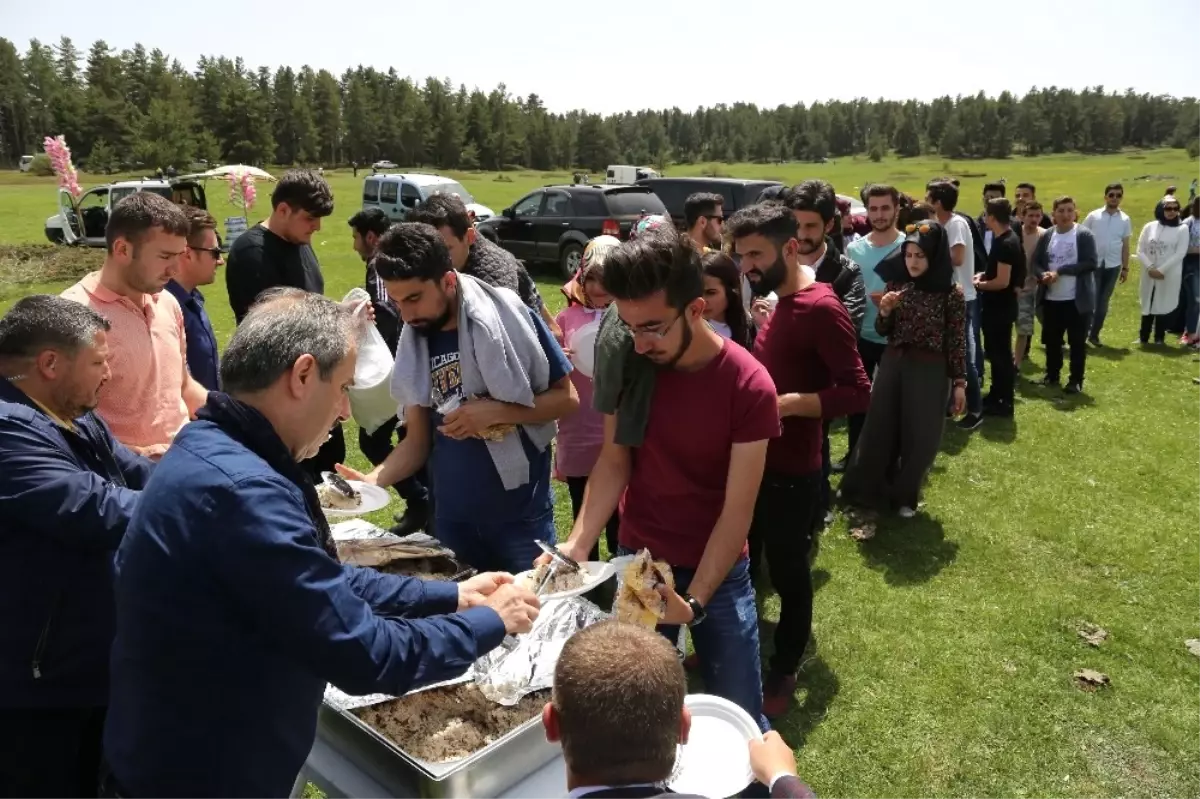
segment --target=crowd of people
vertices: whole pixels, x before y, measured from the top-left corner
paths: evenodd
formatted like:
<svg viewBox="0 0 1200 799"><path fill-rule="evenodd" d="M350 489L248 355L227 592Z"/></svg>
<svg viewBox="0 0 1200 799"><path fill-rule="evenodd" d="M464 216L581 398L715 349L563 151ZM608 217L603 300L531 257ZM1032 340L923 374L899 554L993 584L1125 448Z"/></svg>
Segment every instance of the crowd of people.
<svg viewBox="0 0 1200 799"><path fill-rule="evenodd" d="M791 708L814 621L810 562L835 504L914 517L948 417L966 431L1014 417L1016 377L1040 320L1047 386L1060 386L1067 349L1066 394L1083 392L1088 347L1099 347L1112 294L1129 275L1132 231L1118 183L1080 224L1073 197L1056 197L1047 212L1026 182L1010 203L1004 183L987 183L978 219L961 212L958 182L935 178L920 201L882 183L862 189L866 219L853 219L824 180L779 189L727 218L720 194L688 197L683 232L663 216L639 219L625 241L606 235L591 241L554 317L521 262L477 233L460 198L435 194L398 224L371 208L350 217L351 246L364 262L369 308L329 300L311 238L333 211L333 193L320 174L295 169L275 186L270 216L222 250L211 215L144 191L118 202L108 220L104 265L58 296L26 296L0 320L0 547L13 573L0 590L10 621L0 631L0 795L286 795L311 746L324 685L393 695L456 675L511 634L529 630L540 603L511 576L533 566L545 541L581 562L646 549L672 567L674 590L663 588L662 638L609 623L577 635L564 650L544 726L564 747L573 796L654 795L690 725L682 702L685 668L698 670L708 691L740 704L765 731ZM314 486L330 471L397 491L407 505L392 532L427 531L481 573L462 584L424 582L341 565ZM1143 345L1179 328L1185 346L1200 346L1200 210L1167 194L1138 238ZM396 357L391 384L397 415L358 440L371 471L346 467L344 435L359 339L372 323ZM786 744L772 732L754 754L756 776L775 796L807 795ZM237 329L221 354L200 293L222 266ZM756 600L760 572L780 596L780 615L764 677ZM624 729L653 729L662 746L596 761L596 752L626 748ZM563 537L554 524L554 481L565 482L575 521ZM830 453L830 424L846 419L849 450L837 460ZM681 664L673 646L685 626L695 652ZM634 656L654 667L624 669Z"/></svg>

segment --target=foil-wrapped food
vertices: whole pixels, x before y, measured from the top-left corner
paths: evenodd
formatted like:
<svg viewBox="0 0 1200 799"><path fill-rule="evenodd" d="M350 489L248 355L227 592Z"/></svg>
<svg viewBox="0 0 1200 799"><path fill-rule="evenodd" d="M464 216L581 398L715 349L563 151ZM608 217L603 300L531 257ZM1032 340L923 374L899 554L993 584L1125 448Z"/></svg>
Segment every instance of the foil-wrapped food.
<svg viewBox="0 0 1200 799"><path fill-rule="evenodd" d="M669 565L664 561L654 561L648 549L641 549L619 575L619 587L613 610L618 621L654 628L666 614L666 601L657 589L661 584L674 591L674 578Z"/></svg>
<svg viewBox="0 0 1200 799"><path fill-rule="evenodd" d="M351 539L338 541L336 545L340 561L345 564L371 568L385 573L430 579L449 580L462 579L474 571L457 561L452 551L441 546L435 541L431 543L415 543L390 534L376 537Z"/></svg>
<svg viewBox="0 0 1200 799"><path fill-rule="evenodd" d="M563 646L569 638L581 629L607 619L610 615L591 602L579 596L544 602L530 632L516 637L511 645L498 647L475 661L473 672L474 681L483 695L492 701L505 706L514 706L526 695L552 687L554 670Z"/></svg>

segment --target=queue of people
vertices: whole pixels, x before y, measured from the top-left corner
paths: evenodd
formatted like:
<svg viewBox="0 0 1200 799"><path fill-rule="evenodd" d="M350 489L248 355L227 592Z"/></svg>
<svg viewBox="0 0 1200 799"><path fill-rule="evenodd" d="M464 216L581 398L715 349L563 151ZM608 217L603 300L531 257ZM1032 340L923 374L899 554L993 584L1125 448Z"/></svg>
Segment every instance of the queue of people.
<svg viewBox="0 0 1200 799"><path fill-rule="evenodd" d="M684 665L697 668L708 691L740 704L765 731L792 706L814 619L810 562L835 498L829 474L841 470L840 503L914 517L949 415L966 429L1015 416L1015 376L1040 318L1048 386L1058 386L1068 343L1067 393L1082 392L1088 342L1098 347L1112 287L1127 278L1131 232L1117 183L1081 224L1072 197L1055 198L1049 223L1031 185L1019 185L1015 207L990 183L979 219L960 213L955 181L931 180L923 204L884 184L863 189L867 217L848 226L829 183L808 180L726 218L719 194L689 197L683 234L665 218L640 219L627 242L601 236L586 247L578 274L563 287L568 307L552 318L522 264L475 232L461 199L436 194L399 225L370 210L349 219L353 247L364 261L370 312L328 299L310 238L333 211L332 193L321 176L297 169L275 187L270 218L238 237L225 273L238 326L220 359L201 291L224 263L213 217L143 191L120 202L110 216L104 265L59 296L25 297L0 322L0 446L7 458L0 494L0 530L16 576L0 592L14 622L0 636L0 795L286 795L311 746L325 683L356 693L399 693L453 676L537 618L538 598L512 580L556 540L552 482L566 482L575 521L559 548L580 562L620 554L646 549L672 567L676 587L663 590L662 636L610 623L580 633L564 649L544 725L563 744L572 795L653 795L690 723L682 706ZM427 530L482 574L458 585L396 577L341 564L315 490L316 472L330 470L399 492L410 506L393 531ZM1200 227L1170 194L1139 237L1143 341L1163 330L1182 290L1195 291ZM341 433L363 324L375 324L396 357L391 387L398 415L359 440L374 469L363 474L345 466ZM752 756L757 778L777 796L806 796L787 745L773 732ZM623 708L640 695L653 705L656 749L631 753L619 770L596 747L622 747ZM761 674L756 578L764 570L781 601L766 678ZM847 418L850 451L831 461L828 424ZM686 625L696 656L682 666L672 645ZM622 698L600 701L587 682L600 680ZM615 674L635 653L655 667ZM1200 303L1183 313L1191 343Z"/></svg>

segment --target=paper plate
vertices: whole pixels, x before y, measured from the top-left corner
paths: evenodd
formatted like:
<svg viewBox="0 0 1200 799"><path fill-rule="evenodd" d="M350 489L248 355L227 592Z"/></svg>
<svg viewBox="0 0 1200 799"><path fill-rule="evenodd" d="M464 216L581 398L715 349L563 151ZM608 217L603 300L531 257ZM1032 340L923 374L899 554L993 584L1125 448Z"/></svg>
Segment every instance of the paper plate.
<svg viewBox="0 0 1200 799"><path fill-rule="evenodd" d="M583 585L577 588L559 592L542 594L540 598L543 602L577 596L586 593L612 577L616 573L616 569L611 562L584 562L579 565L587 572L588 576ZM518 583L525 579L532 577L534 570L528 570L514 576Z"/></svg>
<svg viewBox="0 0 1200 799"><path fill-rule="evenodd" d="M720 799L735 796L754 780L749 758L748 743L754 739L761 739L762 733L752 717L738 705L721 697L703 694L691 694L684 699L691 713L692 721L687 745L679 747L677 764L669 786L674 792Z"/></svg>
<svg viewBox="0 0 1200 799"><path fill-rule="evenodd" d="M594 320L574 331L567 342L568 346L573 352L572 361L576 368L585 376L591 378L594 372L595 346L600 324L600 320Z"/></svg>
<svg viewBox="0 0 1200 799"><path fill-rule="evenodd" d="M389 504L390 500L387 489L353 480L346 480L349 484L361 494L362 500L360 506L350 509L321 508L327 517L352 517L362 515L383 509Z"/></svg>

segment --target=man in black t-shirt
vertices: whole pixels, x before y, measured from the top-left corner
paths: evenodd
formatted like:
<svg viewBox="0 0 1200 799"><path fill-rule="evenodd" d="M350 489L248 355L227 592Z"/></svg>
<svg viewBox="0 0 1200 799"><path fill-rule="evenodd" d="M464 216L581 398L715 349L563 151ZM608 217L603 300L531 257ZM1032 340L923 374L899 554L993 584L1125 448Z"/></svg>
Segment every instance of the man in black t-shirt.
<svg viewBox="0 0 1200 799"><path fill-rule="evenodd" d="M247 230L234 241L230 249L225 274L230 304L237 322L241 322L258 296L265 290L277 287L292 287L319 294L324 292L324 281L316 255L311 246L312 235L321 229L321 221L333 212L333 195L325 179L312 170L294 169L286 172L275 187L271 197L272 213L266 221ZM317 483L321 482L320 471L333 471L334 464L345 461L345 446L341 425L337 423L331 431L331 436L315 456L301 463Z"/></svg>
<svg viewBox="0 0 1200 799"><path fill-rule="evenodd" d="M985 354L990 363L992 380L990 393L984 398L984 415L1009 418L1013 416L1014 378L1012 336L1017 310L1017 290L1023 285L1026 273L1025 253L1021 241L1011 228L1012 209L1008 200L1002 197L988 199L984 220L993 237L984 272L975 274L975 285L980 298L981 325Z"/></svg>

